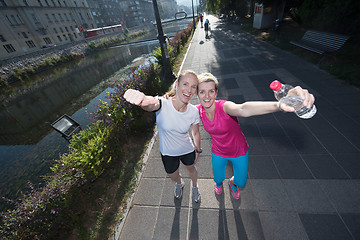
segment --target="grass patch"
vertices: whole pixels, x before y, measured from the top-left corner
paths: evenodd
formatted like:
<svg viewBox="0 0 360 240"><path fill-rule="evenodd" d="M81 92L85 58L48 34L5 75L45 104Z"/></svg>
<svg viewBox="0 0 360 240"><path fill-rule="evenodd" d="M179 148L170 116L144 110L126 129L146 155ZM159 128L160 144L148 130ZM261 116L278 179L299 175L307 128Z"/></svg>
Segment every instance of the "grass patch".
<svg viewBox="0 0 360 240"><path fill-rule="evenodd" d="M253 28L253 18L249 18L240 20L241 29L255 36L259 39L267 42L281 49L292 53L304 59L305 60L314 64L318 64L320 60L319 68L323 69L347 83L355 86L360 87L360 58L358 57L360 54L360 35L353 35L336 54L335 56L326 56L321 60L322 56L290 44L290 41L301 39L307 29L303 28L302 26L288 18L286 18L281 22L279 31L274 31L271 29L267 29L261 30Z"/></svg>

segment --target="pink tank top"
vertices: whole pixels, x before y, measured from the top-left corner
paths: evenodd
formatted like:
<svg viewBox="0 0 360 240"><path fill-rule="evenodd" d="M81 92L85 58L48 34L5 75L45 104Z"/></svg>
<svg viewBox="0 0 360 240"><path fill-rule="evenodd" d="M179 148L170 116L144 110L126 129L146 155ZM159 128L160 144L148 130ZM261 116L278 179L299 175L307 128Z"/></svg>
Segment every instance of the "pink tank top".
<svg viewBox="0 0 360 240"><path fill-rule="evenodd" d="M249 147L245 137L239 125L237 117L230 116L224 112L223 107L225 100L220 100L215 102L215 113L214 120L210 121L207 117L204 109L202 105L197 105L202 122L205 129L210 135L212 140L211 152L219 156L232 158L233 157L238 157L246 154Z"/></svg>

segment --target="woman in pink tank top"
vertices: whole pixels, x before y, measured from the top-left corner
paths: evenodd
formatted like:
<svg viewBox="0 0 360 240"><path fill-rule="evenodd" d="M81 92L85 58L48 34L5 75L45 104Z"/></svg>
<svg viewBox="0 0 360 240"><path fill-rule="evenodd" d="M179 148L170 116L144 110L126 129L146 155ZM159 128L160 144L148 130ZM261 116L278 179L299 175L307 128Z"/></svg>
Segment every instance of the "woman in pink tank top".
<svg viewBox="0 0 360 240"><path fill-rule="evenodd" d="M294 112L293 108L284 104L280 104L275 101L257 101L245 102L241 104L237 104L230 101L220 100L216 100L218 88L218 80L211 74L209 73L199 74L199 83L197 92L201 105L197 106L205 130L210 134L212 141L211 152L212 150L212 165L215 184L214 189L216 194L222 194L222 183L225 178L226 167L229 160L232 162L234 175L228 181L233 197L239 200L240 196L239 187L244 188L247 180L248 162L248 145L238 122L237 117L248 117L281 111L288 112ZM304 105L308 107L312 106L314 102L314 96L307 91L298 86L292 90L296 92L304 101Z"/></svg>

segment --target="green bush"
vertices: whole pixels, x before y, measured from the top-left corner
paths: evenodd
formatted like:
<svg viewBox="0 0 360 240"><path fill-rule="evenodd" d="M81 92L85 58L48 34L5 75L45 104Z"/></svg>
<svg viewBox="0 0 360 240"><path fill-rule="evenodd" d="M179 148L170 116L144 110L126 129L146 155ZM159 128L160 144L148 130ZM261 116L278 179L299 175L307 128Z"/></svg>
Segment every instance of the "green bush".
<svg viewBox="0 0 360 240"><path fill-rule="evenodd" d="M88 43L89 48L93 49L97 46L94 45L96 45L95 42L96 41L90 41L92 42Z"/></svg>
<svg viewBox="0 0 360 240"><path fill-rule="evenodd" d="M90 125L86 130L81 131L81 135L75 136L72 140L69 147L69 153L64 159L61 164L69 165L79 169L82 169L84 174L92 174L95 178L101 175L104 171L105 165L111 161L111 156L109 156L108 150L109 146L108 139L110 132L110 128L105 127L103 123L99 122L94 122L96 123Z"/></svg>

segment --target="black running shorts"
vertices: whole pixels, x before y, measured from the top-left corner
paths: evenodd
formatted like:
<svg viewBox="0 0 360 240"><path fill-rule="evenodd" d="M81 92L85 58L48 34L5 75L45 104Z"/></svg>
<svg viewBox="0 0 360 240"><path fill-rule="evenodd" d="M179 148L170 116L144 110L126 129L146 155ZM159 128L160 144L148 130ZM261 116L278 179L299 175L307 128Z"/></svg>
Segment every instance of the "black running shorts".
<svg viewBox="0 0 360 240"><path fill-rule="evenodd" d="M171 156L163 155L161 154L162 161L166 172L169 174L173 173L179 168L180 162L180 161L185 165L190 166L188 165L193 165L195 161L195 151L192 152L184 155L178 156Z"/></svg>

